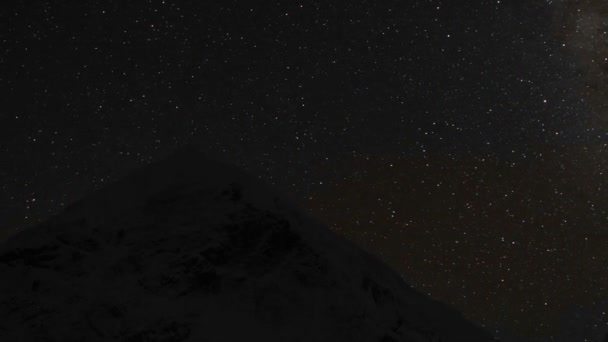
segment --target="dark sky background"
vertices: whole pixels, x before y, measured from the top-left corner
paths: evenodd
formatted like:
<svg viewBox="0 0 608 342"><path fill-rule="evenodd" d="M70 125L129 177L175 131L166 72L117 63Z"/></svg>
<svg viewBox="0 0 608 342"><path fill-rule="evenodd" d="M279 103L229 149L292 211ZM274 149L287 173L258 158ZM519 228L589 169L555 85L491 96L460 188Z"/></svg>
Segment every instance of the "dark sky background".
<svg viewBox="0 0 608 342"><path fill-rule="evenodd" d="M208 154L235 163L292 194L314 216L388 262L416 288L463 311L464 315L499 334L540 339L595 340L608 330L608 46L608 7L604 1L587 0L537 1L266 1L253 4L243 1L8 1L0 7L0 233L5 234L41 221L92 190L181 146L192 142Z"/></svg>

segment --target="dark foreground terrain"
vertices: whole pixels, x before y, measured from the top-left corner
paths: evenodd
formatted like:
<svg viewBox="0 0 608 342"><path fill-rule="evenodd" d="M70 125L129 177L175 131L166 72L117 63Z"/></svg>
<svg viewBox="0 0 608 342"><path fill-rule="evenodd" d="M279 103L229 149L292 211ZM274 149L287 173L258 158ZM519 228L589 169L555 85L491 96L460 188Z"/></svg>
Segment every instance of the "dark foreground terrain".
<svg viewBox="0 0 608 342"><path fill-rule="evenodd" d="M493 341L492 335L466 320L456 311L417 292L385 265L300 212L285 197L231 166L208 160L194 149L185 149L158 163L152 164L72 205L63 213L40 225L25 230L0 243L0 341L153 341L158 342L209 341Z"/></svg>

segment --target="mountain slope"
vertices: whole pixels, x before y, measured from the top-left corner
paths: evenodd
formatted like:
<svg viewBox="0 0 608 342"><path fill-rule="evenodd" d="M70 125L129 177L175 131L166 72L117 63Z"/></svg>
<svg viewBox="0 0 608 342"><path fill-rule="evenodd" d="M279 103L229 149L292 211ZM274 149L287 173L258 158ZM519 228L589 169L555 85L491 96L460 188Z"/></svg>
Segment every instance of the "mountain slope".
<svg viewBox="0 0 608 342"><path fill-rule="evenodd" d="M298 211L282 194L231 166L207 159L193 148L187 148L162 161L148 166L92 194L49 221L21 232L0 244L0 340L13 341L258 341L492 341L492 336L466 320L457 312L415 291L385 265Z"/></svg>

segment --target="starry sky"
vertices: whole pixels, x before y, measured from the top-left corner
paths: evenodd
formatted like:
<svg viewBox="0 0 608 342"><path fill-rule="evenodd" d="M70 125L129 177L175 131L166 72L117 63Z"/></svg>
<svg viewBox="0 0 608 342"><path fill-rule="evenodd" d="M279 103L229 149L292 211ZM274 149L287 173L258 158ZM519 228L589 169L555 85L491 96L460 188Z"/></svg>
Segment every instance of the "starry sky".
<svg viewBox="0 0 608 342"><path fill-rule="evenodd" d="M513 1L269 1L254 4L232 0L180 1L10 1L0 4L0 236L42 221L91 191L186 144L195 144L208 155L232 162L293 195L310 214L392 265L414 287L460 309L464 315L502 336L519 336L535 340L595 338L608 330L608 164L608 4L597 0Z"/></svg>

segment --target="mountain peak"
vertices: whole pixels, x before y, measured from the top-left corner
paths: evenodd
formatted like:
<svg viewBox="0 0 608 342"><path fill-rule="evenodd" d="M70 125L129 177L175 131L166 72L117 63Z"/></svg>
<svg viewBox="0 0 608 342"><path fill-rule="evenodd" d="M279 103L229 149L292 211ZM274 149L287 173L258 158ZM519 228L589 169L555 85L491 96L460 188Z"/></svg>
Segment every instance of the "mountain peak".
<svg viewBox="0 0 608 342"><path fill-rule="evenodd" d="M214 158L211 158L203 152L197 145L191 143L179 147L173 150L167 155L163 158L162 158L157 162L164 163L172 163L176 166L180 165L184 166L186 165L190 165L206 161L207 160L211 161ZM214 159L213 163L218 163L220 162Z"/></svg>
<svg viewBox="0 0 608 342"><path fill-rule="evenodd" d="M0 290L0 340L17 341L119 340L124 341L383 341L492 341L491 335L463 318L458 312L415 291L383 263L332 232L325 226L303 215L276 192L233 166L208 159L194 147L187 146L161 161L149 165L85 198L61 215L21 233L0 244L0 271L4 275Z"/></svg>

